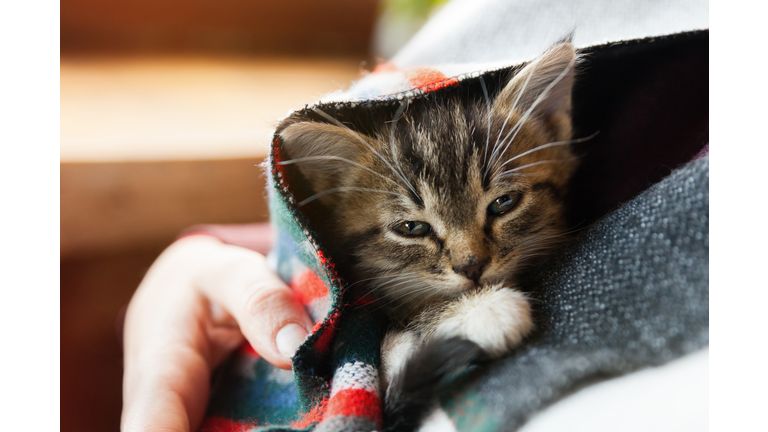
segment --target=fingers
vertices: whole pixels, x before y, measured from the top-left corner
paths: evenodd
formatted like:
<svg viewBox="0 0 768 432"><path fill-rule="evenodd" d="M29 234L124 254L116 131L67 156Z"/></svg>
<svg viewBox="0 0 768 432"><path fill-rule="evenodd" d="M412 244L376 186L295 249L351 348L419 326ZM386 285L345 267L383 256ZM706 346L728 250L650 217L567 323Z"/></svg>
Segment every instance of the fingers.
<svg viewBox="0 0 768 432"><path fill-rule="evenodd" d="M211 255L206 265L207 271L199 273L193 282L202 294L233 316L245 338L261 356L274 365L281 368L291 369L290 359L311 330L313 325L312 321L292 290L273 272L268 268L265 258L260 254L238 247L218 244L216 253Z"/></svg>
<svg viewBox="0 0 768 432"><path fill-rule="evenodd" d="M192 249L175 245L168 248L154 264L135 293L127 310L125 322L122 431L127 432L186 432L197 427L202 420L208 397L211 370L226 352L230 352L242 338L236 329L226 333L213 326L207 300L194 290L191 283L193 273L188 266L192 263L199 266Z"/></svg>
<svg viewBox="0 0 768 432"><path fill-rule="evenodd" d="M287 369L291 367L290 358L311 328L312 321L291 290L268 268L262 255L242 248L226 245L209 236L192 236L178 241L168 248L151 267L131 301L126 314L124 342L125 360L122 430L132 432L142 431L185 432L196 429L202 420L209 395L210 373L223 358L242 343L244 336L262 357L276 366Z"/></svg>
<svg viewBox="0 0 768 432"><path fill-rule="evenodd" d="M180 347L165 350L149 365L143 358L132 364L133 368L126 367L124 379L124 408L122 418L122 432L187 432L198 427L202 420L209 394L210 369L206 361L196 351Z"/></svg>

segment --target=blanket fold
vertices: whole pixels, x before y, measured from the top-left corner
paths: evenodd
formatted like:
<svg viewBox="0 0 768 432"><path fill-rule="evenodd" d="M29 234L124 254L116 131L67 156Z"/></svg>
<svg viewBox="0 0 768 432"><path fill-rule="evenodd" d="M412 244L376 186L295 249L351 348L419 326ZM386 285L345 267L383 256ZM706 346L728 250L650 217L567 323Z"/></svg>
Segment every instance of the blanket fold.
<svg viewBox="0 0 768 432"><path fill-rule="evenodd" d="M537 331L508 358L474 367L455 378L450 396L441 401L441 414L457 431L514 430L544 406L597 379L624 374L645 367L658 365L708 346L708 156L701 154L708 142L708 31L696 31L661 37L633 40L583 48L584 60L574 93L574 121L577 137L600 133L577 148L582 161L568 198L571 224L579 234L520 285L533 296ZM268 161L270 212L277 239L268 261L301 298L317 325L293 358L293 374L273 368L246 346L219 369L203 432L266 430L365 431L383 428L378 369L384 317L368 299L351 300L332 258L325 253L322 237L313 230L312 219L320 216L297 205L308 187L290 166L280 165L282 144L276 132ZM519 65L455 65L402 69L389 63L340 94L334 94L289 115L281 124L295 116L343 115L345 120L363 129L373 110L396 110L402 100L409 98L438 98L450 91L481 92L480 80L491 89Z"/></svg>

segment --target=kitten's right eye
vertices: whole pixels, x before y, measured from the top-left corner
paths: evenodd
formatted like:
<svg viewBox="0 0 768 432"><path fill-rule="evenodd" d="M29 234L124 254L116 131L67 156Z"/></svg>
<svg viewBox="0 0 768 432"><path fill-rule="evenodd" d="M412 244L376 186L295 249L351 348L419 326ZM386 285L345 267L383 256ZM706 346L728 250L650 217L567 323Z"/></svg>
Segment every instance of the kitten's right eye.
<svg viewBox="0 0 768 432"><path fill-rule="evenodd" d="M420 221L406 221L398 224L392 228L397 232L405 236L423 236L431 232L431 227L428 223Z"/></svg>
<svg viewBox="0 0 768 432"><path fill-rule="evenodd" d="M519 193L514 193L512 194L504 195L494 200L488 207L488 214L495 216L499 216L504 214L516 207L520 200L521 196Z"/></svg>

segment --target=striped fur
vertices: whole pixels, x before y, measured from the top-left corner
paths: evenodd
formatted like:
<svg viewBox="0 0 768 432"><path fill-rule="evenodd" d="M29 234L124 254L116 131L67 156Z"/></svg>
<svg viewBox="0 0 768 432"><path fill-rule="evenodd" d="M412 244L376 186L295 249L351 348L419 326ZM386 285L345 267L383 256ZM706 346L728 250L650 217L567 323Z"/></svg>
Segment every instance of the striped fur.
<svg viewBox="0 0 768 432"><path fill-rule="evenodd" d="M493 89L480 80L485 97L479 98L462 91L447 92L440 98L425 97L406 99L389 112L371 120L370 128L350 129L342 119L317 110L283 123L278 131L287 155L280 164L294 165L311 186L300 202L310 213L324 216L317 221L318 237L325 242L345 278L359 296L373 295L392 318L393 331L387 338L420 342L457 337L475 342L491 358L503 355L519 343L533 327L528 301L513 285L523 270L546 256L565 236L563 197L577 163L568 145L571 138L571 96L577 56L570 42L557 44ZM424 236L404 236L395 228L405 221L424 221L433 228ZM499 216L488 209L497 198L519 196L518 204ZM382 378L388 383L397 371L384 369ZM404 364L389 358L385 348L383 364ZM407 357L413 348L394 350ZM410 337L397 336L398 332L410 332Z"/></svg>

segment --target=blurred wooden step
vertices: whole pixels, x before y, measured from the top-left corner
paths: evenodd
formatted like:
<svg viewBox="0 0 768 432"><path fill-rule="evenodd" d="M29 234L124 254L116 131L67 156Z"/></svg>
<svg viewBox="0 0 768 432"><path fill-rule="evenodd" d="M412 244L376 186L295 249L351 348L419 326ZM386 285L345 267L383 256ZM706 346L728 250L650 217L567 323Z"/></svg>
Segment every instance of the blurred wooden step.
<svg viewBox="0 0 768 432"><path fill-rule="evenodd" d="M266 154L275 123L291 109L300 108L328 92L347 87L359 74L360 61L348 58L326 59L195 57L69 58L61 60L61 253L63 257L88 256L158 247L173 240L180 230L197 223L240 223L266 220L265 179L259 166Z"/></svg>

